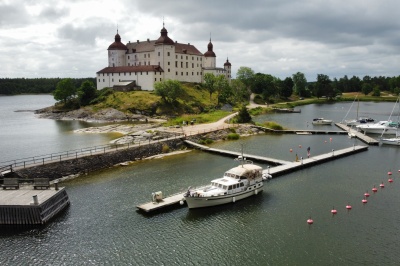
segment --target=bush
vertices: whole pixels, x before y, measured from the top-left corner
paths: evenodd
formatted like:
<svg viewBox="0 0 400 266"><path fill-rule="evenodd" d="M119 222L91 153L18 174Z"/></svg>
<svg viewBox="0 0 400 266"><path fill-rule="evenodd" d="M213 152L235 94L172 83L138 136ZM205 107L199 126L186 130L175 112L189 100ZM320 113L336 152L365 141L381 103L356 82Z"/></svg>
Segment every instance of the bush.
<svg viewBox="0 0 400 266"><path fill-rule="evenodd" d="M162 147L162 153L169 153L170 149L171 148L167 145L165 143Z"/></svg>
<svg viewBox="0 0 400 266"><path fill-rule="evenodd" d="M238 140L240 137L240 135L236 133L230 133L227 135L227 139L230 140Z"/></svg>
<svg viewBox="0 0 400 266"><path fill-rule="evenodd" d="M207 139L209 138L205 139L201 139L199 142L199 144L205 145L206 144L210 144L214 142L212 139Z"/></svg>
<svg viewBox="0 0 400 266"><path fill-rule="evenodd" d="M283 127L275 122L271 121L269 122L265 122L263 125L268 128L270 128L276 130L283 130Z"/></svg>

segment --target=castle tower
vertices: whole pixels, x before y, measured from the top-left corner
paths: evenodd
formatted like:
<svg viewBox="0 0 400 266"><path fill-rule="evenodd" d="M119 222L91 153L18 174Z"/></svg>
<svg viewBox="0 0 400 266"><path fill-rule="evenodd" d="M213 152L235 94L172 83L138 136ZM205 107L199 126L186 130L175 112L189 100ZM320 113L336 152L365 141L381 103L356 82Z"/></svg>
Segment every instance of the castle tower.
<svg viewBox="0 0 400 266"><path fill-rule="evenodd" d="M160 37L156 40L154 44L154 48L155 58L158 65L163 69L164 69L163 76L164 79L174 79L175 77L175 72L170 71L171 65L172 67L174 60L175 62L175 45L174 41L170 38L168 36L168 32L163 23L163 27L160 32Z"/></svg>
<svg viewBox="0 0 400 266"><path fill-rule="evenodd" d="M216 66L216 55L213 51L213 45L210 37L210 41L207 47L208 47L208 51L204 54L204 63L203 67L208 68L215 68Z"/></svg>
<svg viewBox="0 0 400 266"><path fill-rule="evenodd" d="M117 33L115 36L115 40L108 48L108 66L111 67L125 66L126 62L125 61L125 55L128 49L121 41L121 39L117 29Z"/></svg>
<svg viewBox="0 0 400 266"><path fill-rule="evenodd" d="M228 59L228 57L226 61L224 64L224 69L226 70L225 75L226 78L229 82L231 79L231 64Z"/></svg>

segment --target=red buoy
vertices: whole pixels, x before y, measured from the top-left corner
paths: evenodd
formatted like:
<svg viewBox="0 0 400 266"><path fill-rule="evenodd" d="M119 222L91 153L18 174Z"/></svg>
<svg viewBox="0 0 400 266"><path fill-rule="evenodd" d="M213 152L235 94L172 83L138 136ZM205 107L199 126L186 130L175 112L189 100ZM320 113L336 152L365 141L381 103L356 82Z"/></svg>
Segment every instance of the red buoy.
<svg viewBox="0 0 400 266"><path fill-rule="evenodd" d="M390 177L388 180L389 183L392 183L393 181L392 177L391 179Z"/></svg>
<svg viewBox="0 0 400 266"><path fill-rule="evenodd" d="M380 185L381 188L385 188L384 187L383 181Z"/></svg>
<svg viewBox="0 0 400 266"><path fill-rule="evenodd" d="M311 216L307 221L308 224L313 224L313 219L312 221Z"/></svg>
<svg viewBox="0 0 400 266"><path fill-rule="evenodd" d="M291 150L290 148L290 152L293 152L292 148Z"/></svg>
<svg viewBox="0 0 400 266"><path fill-rule="evenodd" d="M365 194L364 192L364 196L366 197L369 197L371 195L368 193L368 189Z"/></svg>
<svg viewBox="0 0 400 266"><path fill-rule="evenodd" d="M374 184L374 187L372 189L373 192L377 192L377 189Z"/></svg>
<svg viewBox="0 0 400 266"><path fill-rule="evenodd" d="M346 209L350 210L351 208L352 210L352 206L348 204L347 206L346 204Z"/></svg>
<svg viewBox="0 0 400 266"><path fill-rule="evenodd" d="M388 175L392 175L392 172L390 171L389 170Z"/></svg>
<svg viewBox="0 0 400 266"><path fill-rule="evenodd" d="M337 210L335 208L334 210L334 206L331 211L332 214L337 214Z"/></svg>
<svg viewBox="0 0 400 266"><path fill-rule="evenodd" d="M302 148L302 145L299 145L299 148Z"/></svg>
<svg viewBox="0 0 400 266"><path fill-rule="evenodd" d="M364 196L364 199L362 199L362 203L367 203L368 202L366 198Z"/></svg>

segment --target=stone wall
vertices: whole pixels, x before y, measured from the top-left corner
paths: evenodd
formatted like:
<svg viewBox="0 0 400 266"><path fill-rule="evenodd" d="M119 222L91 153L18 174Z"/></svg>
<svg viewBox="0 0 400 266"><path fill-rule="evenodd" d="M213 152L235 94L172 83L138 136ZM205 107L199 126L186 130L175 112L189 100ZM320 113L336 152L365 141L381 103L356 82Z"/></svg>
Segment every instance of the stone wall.
<svg viewBox="0 0 400 266"><path fill-rule="evenodd" d="M117 164L129 161L139 160L143 158L163 153L162 149L164 145L168 145L170 151L179 150L184 147L184 142L179 139L175 139L143 146L109 152L103 154L90 156L53 163L17 170L16 173L22 178L30 179L42 177L47 177L52 180L71 175L75 175L94 171L109 168Z"/></svg>

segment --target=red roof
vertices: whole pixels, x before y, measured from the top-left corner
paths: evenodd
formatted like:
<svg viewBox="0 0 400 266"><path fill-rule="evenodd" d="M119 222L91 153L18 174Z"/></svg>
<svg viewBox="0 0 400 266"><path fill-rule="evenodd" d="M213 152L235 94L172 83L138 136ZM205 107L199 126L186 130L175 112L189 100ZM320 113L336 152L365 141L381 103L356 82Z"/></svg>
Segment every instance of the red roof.
<svg viewBox="0 0 400 266"><path fill-rule="evenodd" d="M144 65L142 66L131 66L111 67L107 67L97 72L96 74L107 73L114 73L141 72L163 72L163 70L160 66L156 65Z"/></svg>
<svg viewBox="0 0 400 266"><path fill-rule="evenodd" d="M115 42L112 43L108 48L108 50L126 50L128 49L127 46L126 46L121 42L121 38L119 34L117 33L115 36Z"/></svg>

